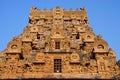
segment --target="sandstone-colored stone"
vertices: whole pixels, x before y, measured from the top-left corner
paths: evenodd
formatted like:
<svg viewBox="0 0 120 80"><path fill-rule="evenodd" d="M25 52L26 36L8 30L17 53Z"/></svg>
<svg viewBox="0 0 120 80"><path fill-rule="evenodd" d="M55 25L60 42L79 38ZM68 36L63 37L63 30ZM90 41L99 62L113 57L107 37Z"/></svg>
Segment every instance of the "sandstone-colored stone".
<svg viewBox="0 0 120 80"><path fill-rule="evenodd" d="M13 40L8 43L7 48L3 51L1 52L0 57L0 79L20 79L41 78L41 79L48 78L59 78L63 79L63 78L67 79L70 78L74 79L87 78L91 78L95 79L100 78L109 79L120 74L120 67L116 63L116 54L113 50L108 48L108 43L99 36L95 35L91 27L89 27L88 20L88 18L86 14L86 9L84 8L80 8L80 10L71 10L73 9L68 10L62 9L59 7L57 7L51 10L45 10L47 9L42 10L32 7L30 11L29 22L27 26L24 30L22 34L13 38Z"/></svg>

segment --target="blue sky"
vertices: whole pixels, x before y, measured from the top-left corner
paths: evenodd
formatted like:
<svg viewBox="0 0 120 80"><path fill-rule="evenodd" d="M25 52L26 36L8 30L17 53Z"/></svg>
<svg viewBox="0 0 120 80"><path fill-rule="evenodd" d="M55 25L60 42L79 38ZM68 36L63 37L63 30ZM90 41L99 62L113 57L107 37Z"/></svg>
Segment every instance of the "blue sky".
<svg viewBox="0 0 120 80"><path fill-rule="evenodd" d="M93 29L94 33L98 35L99 34L101 34L104 40L106 40L108 43L110 48L111 48L115 51L117 56L117 60L120 59L120 42L119 44L120 38L120 4L120 0L0 0L0 51L4 50L7 46L7 43L12 40L13 37L18 35L23 32L24 27L27 25L28 21L29 11L32 6L35 6L41 9L45 9L43 8L49 9L54 8L57 6L61 6L59 7L68 9L71 8L75 10L77 8L86 7L87 11L88 18L89 20L89 24Z"/></svg>

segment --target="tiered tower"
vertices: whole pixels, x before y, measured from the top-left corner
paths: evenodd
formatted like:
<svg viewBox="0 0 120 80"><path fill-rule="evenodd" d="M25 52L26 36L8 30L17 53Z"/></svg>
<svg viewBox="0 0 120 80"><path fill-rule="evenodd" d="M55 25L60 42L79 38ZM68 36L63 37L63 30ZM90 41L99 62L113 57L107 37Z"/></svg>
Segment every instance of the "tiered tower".
<svg viewBox="0 0 120 80"><path fill-rule="evenodd" d="M80 78L103 78L108 79L113 77L116 75L120 74L120 69L116 64L116 56L115 52L111 49L108 48L108 43L99 36L95 35L92 30L88 23L88 18L86 14L86 9L82 8L74 10L70 9L70 10L61 9L60 7L57 7L51 10L45 10L47 9L42 10L32 7L30 11L29 22L27 26L25 28L22 34L13 38L13 40L9 42L6 49L2 52L1 51L0 62L0 78L3 79L24 79L37 78L41 79L54 78L63 78L61 79L75 78L79 79Z"/></svg>

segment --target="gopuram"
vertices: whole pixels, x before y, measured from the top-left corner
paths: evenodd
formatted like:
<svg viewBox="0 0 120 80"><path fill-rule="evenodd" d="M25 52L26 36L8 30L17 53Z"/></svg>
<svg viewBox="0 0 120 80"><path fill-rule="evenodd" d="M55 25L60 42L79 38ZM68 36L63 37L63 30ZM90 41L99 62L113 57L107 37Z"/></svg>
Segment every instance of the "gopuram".
<svg viewBox="0 0 120 80"><path fill-rule="evenodd" d="M18 36L14 37L8 44L6 49L0 53L0 79L110 79L118 75L120 75L120 68L116 63L116 54L112 49L108 47L108 43L104 40L102 38L100 35L95 35L92 29L89 25L88 20L88 18L86 14L86 9L82 8L74 10L70 9L71 10L62 9L59 7L53 8L55 9L48 10L44 9L44 10L37 9L39 8L32 7L30 10L29 21L23 32Z"/></svg>

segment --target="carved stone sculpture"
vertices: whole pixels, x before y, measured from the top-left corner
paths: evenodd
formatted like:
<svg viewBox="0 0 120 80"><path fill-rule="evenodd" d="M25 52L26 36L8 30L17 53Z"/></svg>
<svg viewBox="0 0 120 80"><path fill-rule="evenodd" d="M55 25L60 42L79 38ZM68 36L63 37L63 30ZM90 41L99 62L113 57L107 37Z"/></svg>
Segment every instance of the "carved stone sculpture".
<svg viewBox="0 0 120 80"><path fill-rule="evenodd" d="M8 44L6 49L0 53L0 79L37 79L58 78L63 79L63 78L67 79L71 78L75 79L88 78L97 79L95 78L105 79L109 79L120 74L120 61L116 62L116 55L114 51L110 48L109 50L108 45L108 43L104 40L103 40L101 36L95 35L91 27L89 27L88 20L88 18L86 14L86 9L84 8L79 9L75 10L70 9L70 10L61 9L60 7L57 7L51 10L45 10L47 9L41 10L34 7L30 10L29 22L27 26L24 30L22 34L13 38Z"/></svg>

